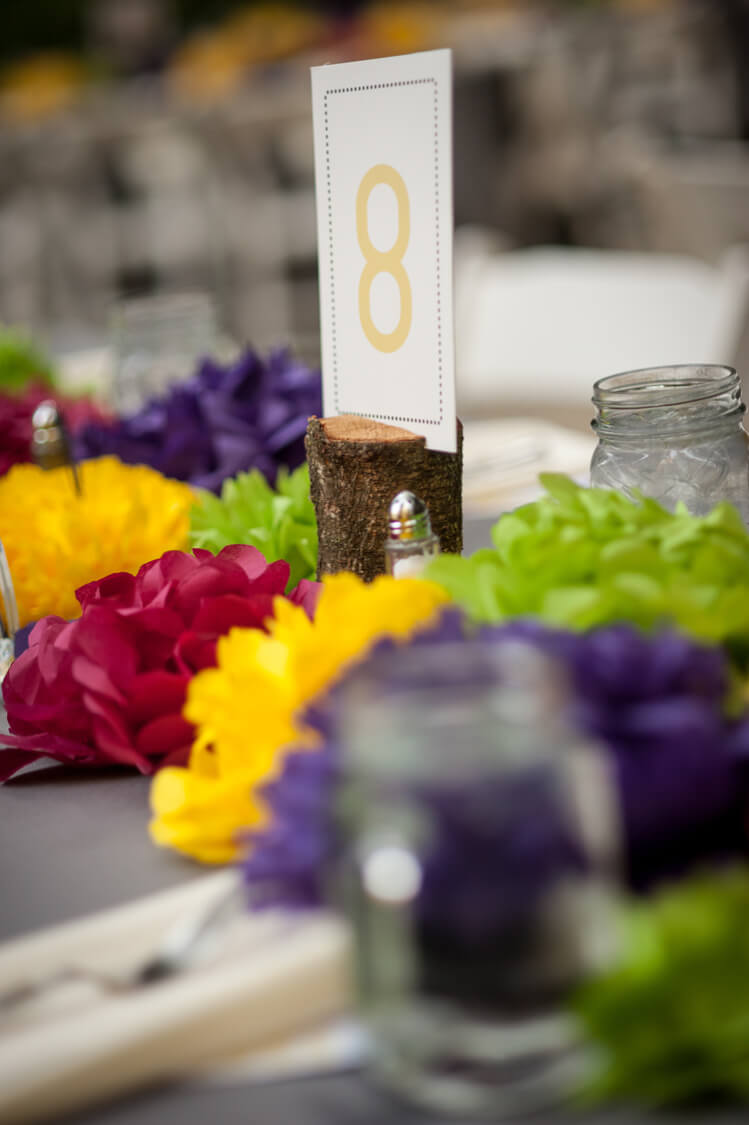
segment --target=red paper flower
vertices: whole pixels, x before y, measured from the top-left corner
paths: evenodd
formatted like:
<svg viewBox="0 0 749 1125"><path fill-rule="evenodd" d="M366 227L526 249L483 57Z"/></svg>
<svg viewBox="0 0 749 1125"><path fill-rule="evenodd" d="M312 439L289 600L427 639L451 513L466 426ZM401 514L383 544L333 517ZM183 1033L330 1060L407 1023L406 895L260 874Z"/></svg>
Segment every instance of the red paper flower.
<svg viewBox="0 0 749 1125"><path fill-rule="evenodd" d="M290 573L287 562L268 563L256 548L238 545L224 548L218 556L197 548L192 555L174 550L140 568L138 574L116 573L80 588L75 594L82 607L82 617L69 623L57 617L44 617L31 631L29 648L12 664L2 687L11 734L0 738L8 747L0 752L0 782L30 762L48 756L69 764L92 765L119 763L149 774L162 765L185 763L193 737L192 726L181 716L187 684L194 673L215 663L216 640L234 626L264 628L264 621L273 615L273 598L283 594ZM318 592L318 584L304 580L289 597L313 616Z"/></svg>

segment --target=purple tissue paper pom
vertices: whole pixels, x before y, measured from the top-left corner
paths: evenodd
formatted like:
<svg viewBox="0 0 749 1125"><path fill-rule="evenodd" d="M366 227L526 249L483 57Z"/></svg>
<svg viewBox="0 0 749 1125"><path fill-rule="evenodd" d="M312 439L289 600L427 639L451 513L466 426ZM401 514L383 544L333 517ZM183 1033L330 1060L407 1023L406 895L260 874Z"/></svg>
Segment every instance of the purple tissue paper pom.
<svg viewBox="0 0 749 1125"><path fill-rule="evenodd" d="M273 350L265 360L249 348L233 363L225 367L208 358L202 361L194 377L171 388L163 397L152 399L137 412L110 424L90 423L76 437L77 458L117 455L124 463L149 465L163 474L217 492L225 479L257 467L272 484L281 465L295 470L305 460L304 439L308 417L322 412L320 374L293 357L288 349Z"/></svg>

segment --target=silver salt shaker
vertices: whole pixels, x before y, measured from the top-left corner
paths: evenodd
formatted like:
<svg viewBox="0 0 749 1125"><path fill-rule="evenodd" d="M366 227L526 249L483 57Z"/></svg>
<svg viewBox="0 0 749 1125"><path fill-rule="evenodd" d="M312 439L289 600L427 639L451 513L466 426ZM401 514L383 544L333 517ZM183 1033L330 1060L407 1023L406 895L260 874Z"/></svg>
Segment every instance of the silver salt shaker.
<svg viewBox="0 0 749 1125"><path fill-rule="evenodd" d="M398 493L390 504L388 522L388 537L385 542L385 557L387 573L397 578L417 576L422 573L428 562L440 553L440 539L432 530L428 506L411 491L405 490Z"/></svg>
<svg viewBox="0 0 749 1125"><path fill-rule="evenodd" d="M64 466L70 466L77 494L81 492L79 477L71 450L69 438L63 419L54 401L46 400L38 405L32 417L32 433L31 450L32 460L40 467L46 470Z"/></svg>

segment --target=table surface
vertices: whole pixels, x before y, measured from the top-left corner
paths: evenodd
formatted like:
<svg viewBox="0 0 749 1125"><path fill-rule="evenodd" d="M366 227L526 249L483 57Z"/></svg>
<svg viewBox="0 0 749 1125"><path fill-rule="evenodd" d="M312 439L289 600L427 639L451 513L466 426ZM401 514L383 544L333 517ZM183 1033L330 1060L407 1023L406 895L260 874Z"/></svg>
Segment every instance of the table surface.
<svg viewBox="0 0 749 1125"><path fill-rule="evenodd" d="M77 772L54 765L31 769L0 788L0 941L35 929L110 907L206 874L204 869L168 851L155 848L147 835L149 779L115 770ZM211 1086L182 1083L118 1100L113 1104L65 1118L69 1125L202 1125L207 1119L214 1125L361 1125L427 1125L427 1117L395 1103L356 1073L271 1083ZM648 1119L641 1115L613 1113L586 1119L593 1125L626 1121L628 1125L643 1125ZM470 551L488 540L489 521L468 526L466 548ZM736 1113L710 1117L710 1122L733 1125L746 1117ZM691 1118L694 1125L709 1125L702 1113ZM555 1113L553 1125L562 1125L572 1119ZM534 1118L535 1125L551 1125L552 1118Z"/></svg>

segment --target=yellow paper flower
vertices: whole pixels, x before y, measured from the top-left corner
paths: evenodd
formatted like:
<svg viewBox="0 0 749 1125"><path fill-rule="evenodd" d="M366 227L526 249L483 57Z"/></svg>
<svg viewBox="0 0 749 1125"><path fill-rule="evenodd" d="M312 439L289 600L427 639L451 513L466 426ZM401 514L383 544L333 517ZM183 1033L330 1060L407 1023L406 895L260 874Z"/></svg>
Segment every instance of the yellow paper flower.
<svg viewBox="0 0 749 1125"><path fill-rule="evenodd" d="M195 497L188 485L168 479L149 467L125 465L112 456L82 462L77 466L83 495L76 494L70 468L45 471L34 465L16 465L0 481L0 533L11 571L22 625L48 614L74 619L81 612L74 592L79 586L117 571L135 572L143 564L171 549L188 550L189 512Z"/></svg>
<svg viewBox="0 0 749 1125"><path fill-rule="evenodd" d="M314 734L299 724L298 716L305 706L333 684L347 666L361 659L382 636L405 639L430 622L448 597L442 588L428 581L383 577L368 585L350 573L325 578L314 621L310 621L303 609L279 597L266 634L257 630L235 629L218 642L217 667L200 672L190 683L184 714L198 729L188 768L166 768L156 776L150 793L154 815L150 830L156 843L171 846L204 862L230 862L237 854L237 832L262 825L266 810L253 794L272 776L286 747L314 746Z"/></svg>

